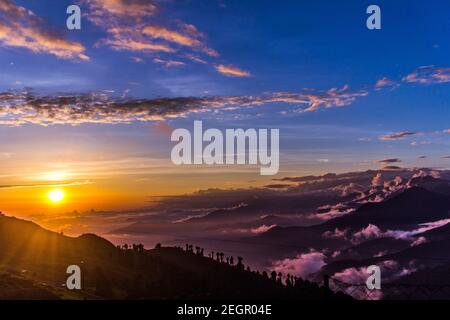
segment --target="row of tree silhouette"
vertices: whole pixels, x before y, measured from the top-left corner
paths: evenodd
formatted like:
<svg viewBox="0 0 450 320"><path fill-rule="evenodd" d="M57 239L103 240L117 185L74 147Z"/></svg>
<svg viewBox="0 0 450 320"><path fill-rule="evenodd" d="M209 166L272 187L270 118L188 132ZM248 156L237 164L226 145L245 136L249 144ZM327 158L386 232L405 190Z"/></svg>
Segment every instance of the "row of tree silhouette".
<svg viewBox="0 0 450 320"><path fill-rule="evenodd" d="M233 256L227 256L222 252L217 252L211 251L208 257L213 260L215 260L220 263L226 263L227 265L234 266L234 261L235 261ZM293 287L297 285L304 285L305 281L299 277L297 277L288 273L285 277L285 281L284 284L288 287ZM185 244L185 251L189 253L195 254L199 256L204 256L204 248L197 246L195 248L195 253L193 249L193 245L189 244ZM279 285L283 285L283 274L280 272L272 271L270 275L270 280L271 280ZM248 272L252 272L252 271L249 265L246 269L243 263L243 257L238 256L237 259L238 260L236 266L237 269L244 270L244 269ZM262 276L264 278L269 279L268 273L264 270L261 274L259 270L256 270L255 273ZM156 245L160 247L161 247L161 244ZM181 249L181 246L176 248Z"/></svg>
<svg viewBox="0 0 450 320"><path fill-rule="evenodd" d="M265 271L261 272L257 270L252 271L250 266L245 267L243 262L244 258L239 256L238 255L236 265L234 256L226 256L224 252L218 252L212 251L208 254L207 258L219 263L234 267L239 270L249 272L261 277L266 280L269 280L275 283L279 286L284 286L289 288L311 286L315 286L317 285L294 275L288 274L284 275L280 272L273 271L269 274ZM205 257L205 249L191 244L186 243L184 249L180 246L173 247L179 251L183 251L188 254L192 254L201 257ZM133 244L131 245L125 244L121 246L116 246L123 251L131 251L137 253L145 253L144 244ZM161 249L162 246L159 242L155 247L155 249Z"/></svg>

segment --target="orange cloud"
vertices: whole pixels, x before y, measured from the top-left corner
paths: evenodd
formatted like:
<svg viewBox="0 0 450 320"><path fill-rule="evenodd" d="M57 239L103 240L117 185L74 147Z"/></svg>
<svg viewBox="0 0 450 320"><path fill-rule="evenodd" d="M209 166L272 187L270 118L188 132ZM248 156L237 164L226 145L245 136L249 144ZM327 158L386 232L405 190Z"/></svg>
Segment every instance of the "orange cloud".
<svg viewBox="0 0 450 320"><path fill-rule="evenodd" d="M171 26L176 25L176 29L162 25L149 24L149 17L155 16L159 9L159 2L152 0L79 0L88 5L90 11L87 15L90 21L103 28L108 33L108 37L99 41L97 45L107 45L116 50L143 51L158 51L173 54L177 59L170 58L169 61L175 61L182 57L201 64L209 64L199 53L211 57L219 57L219 52L207 46L206 41L207 37L193 25L177 20L169 22ZM225 76L242 77L249 77L251 73L232 66L216 65L216 70ZM166 66L180 65L185 62L178 61L178 63L170 63ZM156 63L162 63L157 58ZM190 49L187 53L185 49ZM201 56L191 54L195 53Z"/></svg>
<svg viewBox="0 0 450 320"><path fill-rule="evenodd" d="M239 77L247 77L251 76L250 72L243 70L233 66L227 66L220 64L222 65L219 65L215 66L216 70L220 73L228 76Z"/></svg>
<svg viewBox="0 0 450 320"><path fill-rule="evenodd" d="M46 53L51 54L63 59L80 60L86 61L90 59L85 53L85 47L80 43L68 41L58 34L49 32L44 22L44 20L34 14L33 12L15 4L9 0L3 0L0 4L0 44L6 47L10 47L25 48L37 53Z"/></svg>
<svg viewBox="0 0 450 320"><path fill-rule="evenodd" d="M167 29L163 27L157 26L148 26L143 29L143 33L153 38L159 39L163 39L167 41L176 43L180 45L189 46L199 46L200 42L196 39L182 34L178 32Z"/></svg>
<svg viewBox="0 0 450 320"><path fill-rule="evenodd" d="M94 22L99 22L105 19L107 14L118 16L140 18L153 15L157 9L156 5L150 0L84 0L91 8L90 19Z"/></svg>
<svg viewBox="0 0 450 320"><path fill-rule="evenodd" d="M185 34L177 31L170 30L164 27L160 26L147 26L142 30L143 34L147 35L154 39L160 39L177 44L183 46L192 47L197 49L201 51L210 56L218 57L218 53L214 50L205 46L201 41L196 38L203 37L205 36L200 32L192 25L183 25L183 27Z"/></svg>
<svg viewBox="0 0 450 320"><path fill-rule="evenodd" d="M172 53L176 51L168 45L161 43L155 43L144 38L134 29L127 27L117 27L112 27L106 30L110 35L110 37L99 41L96 45L107 45L111 47L116 50L135 51L158 51L168 53Z"/></svg>
<svg viewBox="0 0 450 320"><path fill-rule="evenodd" d="M194 25L188 24L178 21L179 31L172 30L163 26L155 25L148 25L147 18L155 14L158 8L152 0L82 0L89 7L90 11L87 15L90 21L99 26L103 27L109 36L105 39L100 40L96 45L107 45L117 50L144 51L158 51L168 53L176 53L178 57L183 55L177 52L171 45L177 45L187 47L213 57L217 57L218 53L213 49L207 47L204 43L206 36L197 29Z"/></svg>

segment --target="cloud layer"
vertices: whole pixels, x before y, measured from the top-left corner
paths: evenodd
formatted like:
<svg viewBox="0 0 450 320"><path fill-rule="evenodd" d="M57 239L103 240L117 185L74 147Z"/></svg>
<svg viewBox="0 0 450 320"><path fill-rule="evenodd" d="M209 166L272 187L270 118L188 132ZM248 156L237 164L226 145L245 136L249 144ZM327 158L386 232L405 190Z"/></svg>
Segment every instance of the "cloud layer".
<svg viewBox="0 0 450 320"><path fill-rule="evenodd" d="M277 103L294 104L301 107L297 111L312 111L322 107L327 108L344 106L353 102L357 97L364 96L363 92L353 93L343 89L332 89L324 93L276 93L259 96L222 96L165 98L149 99L134 99L112 98L102 93L95 93L74 95L37 96L28 92L10 92L0 93L0 125L18 126L26 124L48 125L63 124L75 125L87 123L106 123L110 124L125 123L130 123L134 121L152 121L170 118L184 117L188 114L206 112L227 111L260 106L267 104Z"/></svg>
<svg viewBox="0 0 450 320"><path fill-rule="evenodd" d="M191 62L214 65L218 72L225 75L241 76L248 76L248 72L235 67L216 66L214 62L205 60L219 58L219 53L207 45L207 36L193 25L179 20L172 21L159 16L159 6L155 1L139 0L128 1L120 0L81 0L89 7L88 19L106 32L107 36L97 42L97 46L107 46L115 50L139 53L144 57L136 57L142 61L147 55L151 56L153 62L166 67L179 66ZM154 23L158 19L158 24Z"/></svg>
<svg viewBox="0 0 450 320"><path fill-rule="evenodd" d="M49 31L49 27L44 20L36 15L31 11L15 4L9 0L2 0L0 3L0 43L7 47L24 48L36 53L45 53L50 54L62 59L79 60L86 61L90 59L85 53L85 47L80 43L67 40L59 33Z"/></svg>
<svg viewBox="0 0 450 320"><path fill-rule="evenodd" d="M172 20L159 16L155 19L160 13L159 3L151 0L80 0L79 3L89 10L83 12L89 21L106 33L106 37L98 38L95 47L105 46L118 51L127 51L141 54L143 57L133 57L141 61L149 54L151 61L167 67L183 65L189 62L212 65L222 75L242 77L250 75L249 72L236 67L218 65L214 62L205 60L205 58L216 59L220 53L207 45L207 36L193 25L179 20ZM3 0L0 4L0 44L5 47L25 48L36 53L47 53L62 59L78 61L89 61L85 46L78 42L67 40L63 35L63 30L53 32L45 20L26 8L16 4L11 0ZM169 61L169 63L160 63L160 61ZM159 24L155 24L156 19ZM186 61L177 61L182 59Z"/></svg>

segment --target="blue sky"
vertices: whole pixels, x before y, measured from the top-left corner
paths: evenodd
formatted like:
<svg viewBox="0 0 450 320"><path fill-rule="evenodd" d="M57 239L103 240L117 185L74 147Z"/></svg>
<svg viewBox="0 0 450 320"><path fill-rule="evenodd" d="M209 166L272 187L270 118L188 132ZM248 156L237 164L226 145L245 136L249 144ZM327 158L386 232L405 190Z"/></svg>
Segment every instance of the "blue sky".
<svg viewBox="0 0 450 320"><path fill-rule="evenodd" d="M450 23L446 16L448 5L443 1L415 1L378 1L382 11L382 31L369 31L365 27L367 1L336 2L332 1L284 1L282 5L269 1L233 1L165 1L157 2L161 8L157 15L150 17L148 23L170 27L181 21L194 25L209 38L207 44L221 54L214 62L237 66L252 73L252 77L241 79L223 77L208 66L191 63L182 67L164 68L152 62L152 58L172 56L157 52L145 52L115 51L107 46L94 47L99 40L107 36L105 30L108 26L93 25L86 17L82 21L82 31L64 31L66 15L65 8L74 1L16 1L44 18L53 29L61 31L68 38L83 44L91 61L82 63L56 58L45 53L35 54L19 48L2 49L0 57L3 62L16 62L3 76L2 87L8 88L15 77L25 84L35 87L52 87L46 83L53 81L55 87L68 90L107 89L125 90L130 88L129 82L138 82L145 88L132 88L138 96L203 94L205 90L212 94L258 94L265 91L297 91L303 87L321 88L326 89L347 84L355 88L370 86L380 78L386 76L396 80L420 66L429 65L445 66L448 59ZM130 59L135 56L144 59L144 65L137 64ZM89 6L81 4L82 14L89 14ZM186 82L192 83L192 88L187 87ZM51 78L46 82L41 78Z"/></svg>
<svg viewBox="0 0 450 320"><path fill-rule="evenodd" d="M450 34L449 5L446 1L281 1L161 1L123 0L43 1L9 0L0 9L0 90L16 93L30 87L34 96L54 97L62 94L80 96L90 93L101 94L118 104L135 99L146 99L150 105L158 98L168 99L166 108L175 108L173 97L209 98L201 113L176 111L156 119L118 124L104 117L97 121L86 111L75 121L72 115L55 115L50 112L36 113L45 109L45 101L31 109L11 98L5 100L0 108L16 104L18 112L8 110L0 112L0 153L9 156L1 171L20 171L19 160L41 152L37 146L45 136L46 147L35 166L44 167L64 162L122 159L141 157L169 162L171 141L161 128L192 127L193 119L202 119L211 127L262 127L281 128L281 175L338 172L381 167L376 161L388 158L399 158L401 166L448 167L449 143L450 58L449 38ZM65 30L66 7L73 3L79 4L82 12L82 30ZM382 15L382 30L369 31L366 27L366 7L371 4L380 5ZM258 103L253 107L237 104L230 110L212 107L211 99L220 98L224 105L230 101L230 96ZM236 175L236 182L250 179L247 172L245 178ZM132 110L126 116L139 117L137 110ZM153 105L144 110L155 115ZM199 183L198 189L211 184ZM20 178L12 174L11 180Z"/></svg>

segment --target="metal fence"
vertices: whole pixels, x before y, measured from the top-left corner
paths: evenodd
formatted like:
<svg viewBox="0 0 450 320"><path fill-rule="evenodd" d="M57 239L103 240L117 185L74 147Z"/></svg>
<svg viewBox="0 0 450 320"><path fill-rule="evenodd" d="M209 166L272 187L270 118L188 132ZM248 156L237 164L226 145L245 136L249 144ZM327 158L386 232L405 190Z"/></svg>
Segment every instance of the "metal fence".
<svg viewBox="0 0 450 320"><path fill-rule="evenodd" d="M419 284L399 283L390 283L382 284L380 290L369 290L365 284L357 284L347 283L331 277L329 279L325 279L324 282L325 287L335 292L342 292L349 295L358 300L450 300L450 284L436 285Z"/></svg>

